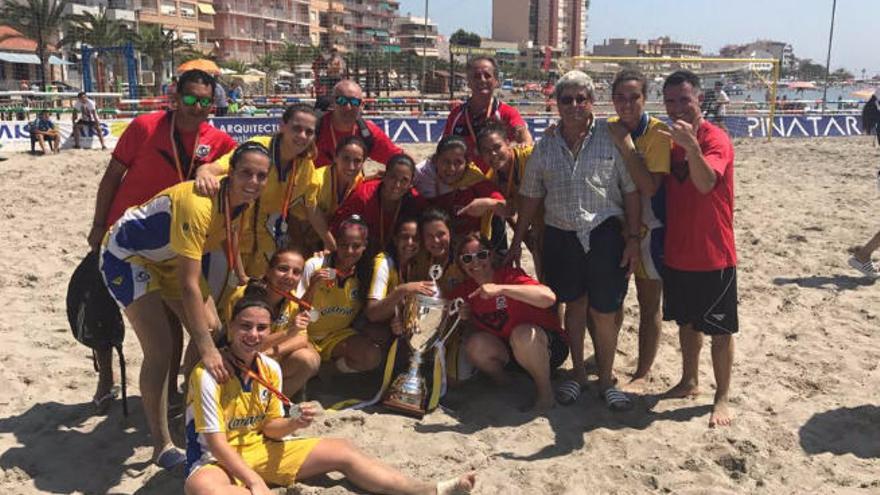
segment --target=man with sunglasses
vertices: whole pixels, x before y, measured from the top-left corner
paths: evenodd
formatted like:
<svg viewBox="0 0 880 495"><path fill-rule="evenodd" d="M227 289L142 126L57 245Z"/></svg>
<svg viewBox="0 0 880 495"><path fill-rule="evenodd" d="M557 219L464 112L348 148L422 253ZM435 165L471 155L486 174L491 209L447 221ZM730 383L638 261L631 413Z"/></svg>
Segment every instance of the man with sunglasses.
<svg viewBox="0 0 880 495"><path fill-rule="evenodd" d="M363 102L363 93L361 88L356 82L349 80L342 80L333 88L331 110L323 115L319 122L316 143L318 150L318 155L315 161L315 167L321 167L333 163L337 144L347 137L356 135L362 138L367 144L369 158L384 165L389 159L395 155L403 153L402 149L395 145L387 135L374 123L361 117Z"/></svg>
<svg viewBox="0 0 880 495"><path fill-rule="evenodd" d="M224 170L212 162L236 148L236 142L224 132L211 126L207 121L213 102L215 79L202 70L192 70L180 75L174 97L176 104L173 111L161 111L139 116L132 121L121 136L113 152L98 189L92 227L88 235L89 246L94 250L99 249L105 233L129 207L142 204L163 190L182 181L193 179L210 180ZM111 389L113 382L110 351L96 353L100 377L95 398L104 397ZM168 385L175 394L177 388L175 371Z"/></svg>
<svg viewBox="0 0 880 495"><path fill-rule="evenodd" d="M587 382L583 347L588 318L599 371L599 391L611 411L632 408L632 401L614 385L613 368L619 330L616 315L625 298L629 276L638 264L641 218L639 193L616 147L607 123L597 121L592 113L593 85L591 78L583 72L573 71L561 77L554 88L561 121L555 133L540 140L530 157L520 189L519 216L507 261L519 261L521 244L539 206L543 200L545 225L542 258L546 283L555 293L559 302L566 304L564 319L571 346L574 376L557 390L557 401L565 405L574 403Z"/></svg>

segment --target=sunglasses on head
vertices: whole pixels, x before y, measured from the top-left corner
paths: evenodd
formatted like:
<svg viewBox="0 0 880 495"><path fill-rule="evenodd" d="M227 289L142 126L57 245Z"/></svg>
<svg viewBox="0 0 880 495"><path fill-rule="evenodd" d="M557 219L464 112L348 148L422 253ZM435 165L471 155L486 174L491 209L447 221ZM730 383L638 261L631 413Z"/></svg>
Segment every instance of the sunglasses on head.
<svg viewBox="0 0 880 495"><path fill-rule="evenodd" d="M576 96L563 96L559 98L559 103L563 105L571 105L573 102L579 105L589 100L587 96L581 95Z"/></svg>
<svg viewBox="0 0 880 495"><path fill-rule="evenodd" d="M193 106L197 103L203 108L209 108L213 103L213 97L206 97L200 98L193 95L182 95L181 100L184 105L189 106Z"/></svg>
<svg viewBox="0 0 880 495"><path fill-rule="evenodd" d="M484 249L474 253L467 253L460 255L460 259L462 263L466 265L472 263L476 259L483 260L487 260L489 257L489 250Z"/></svg>
<svg viewBox="0 0 880 495"><path fill-rule="evenodd" d="M363 101L361 98L353 97L348 97L340 95L341 96L337 96L335 101L337 105L341 106L345 106L346 104L350 104L354 107L359 107Z"/></svg>

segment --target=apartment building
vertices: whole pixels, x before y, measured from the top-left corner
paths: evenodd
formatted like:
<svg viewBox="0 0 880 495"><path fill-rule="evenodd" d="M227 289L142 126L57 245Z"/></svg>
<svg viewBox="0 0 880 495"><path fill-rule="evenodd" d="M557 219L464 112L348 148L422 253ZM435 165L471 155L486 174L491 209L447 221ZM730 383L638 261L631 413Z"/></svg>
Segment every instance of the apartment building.
<svg viewBox="0 0 880 495"><path fill-rule="evenodd" d="M313 41L312 28L318 24L317 11L310 0L214 0L213 6L216 13L212 32L208 34L208 40L212 42L220 59L233 59L245 62L253 62L263 55L279 49L285 42L304 45L311 45Z"/></svg>
<svg viewBox="0 0 880 495"><path fill-rule="evenodd" d="M403 52L410 52L416 55L436 58L439 56L438 45L439 34L437 24L432 23L429 18L426 27L425 17L419 17L408 15L399 17L394 22L394 31L401 50Z"/></svg>
<svg viewBox="0 0 880 495"><path fill-rule="evenodd" d="M343 16L343 25L348 32L345 44L348 51L369 52L399 52L400 48L394 35L393 30L394 20L398 17L399 2L395 0L344 0L345 12Z"/></svg>
<svg viewBox="0 0 880 495"><path fill-rule="evenodd" d="M493 40L520 43L531 41L533 46L557 48L567 57L584 55L586 51L589 0L493 0Z"/></svg>
<svg viewBox="0 0 880 495"><path fill-rule="evenodd" d="M211 0L129 0L130 4L123 0L118 3L130 5L136 13L138 24L160 24L164 29L175 31L177 37L184 42L190 43L197 49L201 51L212 51L213 45L208 41L208 36L215 28L215 9Z"/></svg>

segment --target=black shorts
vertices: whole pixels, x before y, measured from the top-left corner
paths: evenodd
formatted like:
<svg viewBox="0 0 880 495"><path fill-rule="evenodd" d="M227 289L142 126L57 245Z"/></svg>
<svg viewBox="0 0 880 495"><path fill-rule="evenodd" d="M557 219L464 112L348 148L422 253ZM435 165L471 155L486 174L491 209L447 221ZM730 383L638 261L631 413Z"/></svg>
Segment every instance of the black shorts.
<svg viewBox="0 0 880 495"><path fill-rule="evenodd" d="M569 345L558 331L543 329L548 338L548 343L549 363L551 371L560 367L568 357L569 353ZM508 342L507 346L510 359L508 366L514 370L520 370L524 368L517 362L512 349Z"/></svg>
<svg viewBox="0 0 880 495"><path fill-rule="evenodd" d="M665 265L663 275L664 286L663 295L663 312L665 321L674 321L679 325L692 324L696 330L708 335L731 335L738 332L738 313L736 267L730 267L721 270L702 272L676 270Z"/></svg>
<svg viewBox="0 0 880 495"><path fill-rule="evenodd" d="M84 126L94 128L98 126L98 123L94 121L79 119L75 124L75 126Z"/></svg>
<svg viewBox="0 0 880 495"><path fill-rule="evenodd" d="M544 231L542 258L544 276L547 284L556 294L558 302L565 303L573 301L586 294L590 307L602 313L612 313L619 310L625 298L628 286L627 269L620 266L625 243L622 233L620 220L614 217L605 221L590 233L590 251L586 254L575 232L563 230L547 225Z"/></svg>

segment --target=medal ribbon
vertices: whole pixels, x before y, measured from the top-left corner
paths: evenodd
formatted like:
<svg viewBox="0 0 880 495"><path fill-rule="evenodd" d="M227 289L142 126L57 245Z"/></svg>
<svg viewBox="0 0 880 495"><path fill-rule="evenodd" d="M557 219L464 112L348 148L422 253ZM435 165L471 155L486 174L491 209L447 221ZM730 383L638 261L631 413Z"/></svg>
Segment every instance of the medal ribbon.
<svg viewBox="0 0 880 495"><path fill-rule="evenodd" d="M380 185L379 198L379 211L380 219L379 217L380 240L380 248L384 249L386 244L385 239L385 234L384 209L382 206L381 191L381 187ZM393 229L399 215L400 210L402 205L403 200L402 197L399 201L393 216L392 219L392 229Z"/></svg>
<svg viewBox="0 0 880 495"><path fill-rule="evenodd" d="M465 104L464 114L465 122L468 128L469 133L474 142L475 146L477 145L477 136L474 130L470 116L469 105ZM492 97L488 106L485 118L485 122L489 120L495 101L494 97Z"/></svg>
<svg viewBox="0 0 880 495"><path fill-rule="evenodd" d="M287 178L287 187L281 205L281 218L282 222L287 223L288 212L295 186L296 159L290 161L290 169ZM278 174L279 180L281 180L282 174L282 169L280 149L280 139L277 135L273 142L273 156Z"/></svg>
<svg viewBox="0 0 880 495"><path fill-rule="evenodd" d="M225 229L226 234L225 251L228 269L236 273L238 268L238 237L240 233L232 228L232 207L230 199L229 184L225 181L225 190L222 194L221 199L221 207L224 211ZM225 209L223 203L225 199Z"/></svg>
<svg viewBox="0 0 880 495"><path fill-rule="evenodd" d="M293 402L280 391L278 390L259 374L250 369L246 368L237 357L232 356L232 360L236 367L244 374L261 385L280 400L284 405L289 406L293 405ZM259 370L259 361L257 366Z"/></svg>
<svg viewBox="0 0 880 495"><path fill-rule="evenodd" d="M313 306L309 303L294 295L288 292L282 291L270 284L268 286L270 290L279 295L287 300L295 303L307 311L313 309Z"/></svg>
<svg viewBox="0 0 880 495"><path fill-rule="evenodd" d="M177 174L180 182L190 179L193 176L196 151L199 145L199 139L198 128L196 131L196 136L190 159L189 167L186 176L184 176L178 150L178 143L176 129L176 113L172 112L170 130L170 140L172 144L173 152Z"/></svg>

